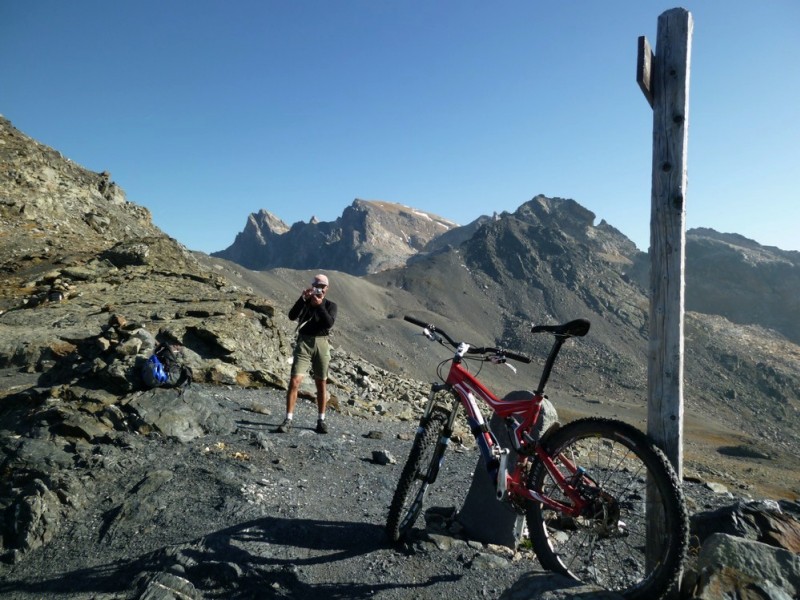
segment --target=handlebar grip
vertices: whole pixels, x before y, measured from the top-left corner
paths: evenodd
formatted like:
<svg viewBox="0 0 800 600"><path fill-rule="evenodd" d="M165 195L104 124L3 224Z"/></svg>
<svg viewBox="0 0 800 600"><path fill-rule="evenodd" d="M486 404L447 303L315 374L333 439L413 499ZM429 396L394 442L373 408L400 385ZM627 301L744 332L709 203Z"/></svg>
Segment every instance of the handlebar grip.
<svg viewBox="0 0 800 600"><path fill-rule="evenodd" d="M532 359L524 355L514 352L505 350L500 348L488 347L470 347L467 353L484 354L502 354L505 358L524 363L531 363Z"/></svg>
<svg viewBox="0 0 800 600"><path fill-rule="evenodd" d="M516 361L528 364L532 362L532 359L526 356L512 352L504 351L506 357Z"/></svg>
<svg viewBox="0 0 800 600"><path fill-rule="evenodd" d="M422 321L413 317L406 315L405 314L404 319L404 320L413 324L420 326L424 328L427 328L430 324Z"/></svg>
<svg viewBox="0 0 800 600"><path fill-rule="evenodd" d="M447 340L454 348L459 344L449 336L446 331L430 323L428 323L407 315L404 315L404 320L416 325L420 326L428 330L434 331L440 336Z"/></svg>

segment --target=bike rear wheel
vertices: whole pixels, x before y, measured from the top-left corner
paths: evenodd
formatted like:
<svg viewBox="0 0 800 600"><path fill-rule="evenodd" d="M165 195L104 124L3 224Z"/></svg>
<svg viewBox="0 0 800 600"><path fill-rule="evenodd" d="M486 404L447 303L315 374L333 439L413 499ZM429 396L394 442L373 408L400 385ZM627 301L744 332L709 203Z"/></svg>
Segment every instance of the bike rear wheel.
<svg viewBox="0 0 800 600"><path fill-rule="evenodd" d="M539 503L530 502L526 512L526 520L534 549L543 567L585 582L590 582L615 591L632 600L660 599L677 579L688 545L688 518L680 483L667 458L644 433L624 422L589 417L564 426L543 442L562 476L578 483L584 497L593 499L580 516L571 517ZM529 488L567 505L571 504L541 461L536 461L528 480ZM658 526L660 544L658 548L648 548L648 527ZM585 470L574 476L574 466Z"/></svg>
<svg viewBox="0 0 800 600"><path fill-rule="evenodd" d="M449 414L445 409L437 407L433 409L429 417L420 427L402 472L389 509L386 527L389 538L394 542L402 541L409 533L421 512L428 488L435 478L447 445L440 443Z"/></svg>

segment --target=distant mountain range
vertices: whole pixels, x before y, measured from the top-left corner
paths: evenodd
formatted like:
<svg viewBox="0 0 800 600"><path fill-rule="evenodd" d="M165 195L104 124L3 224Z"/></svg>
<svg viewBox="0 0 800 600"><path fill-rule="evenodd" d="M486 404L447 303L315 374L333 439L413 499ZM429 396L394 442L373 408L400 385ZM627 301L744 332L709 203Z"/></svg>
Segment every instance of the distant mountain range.
<svg viewBox="0 0 800 600"><path fill-rule="evenodd" d="M392 203L356 199L335 222L320 222L314 219L308 223L298 222L290 227L268 211L262 210L249 216L245 227L229 248L211 255L236 262L250 269L259 270L279 267L301 269L316 268L341 270L358 276L404 265L408 259L424 249L429 242L456 227L456 224L431 213Z"/></svg>
<svg viewBox="0 0 800 600"><path fill-rule="evenodd" d="M246 226L227 249L211 254L257 271L277 268L338 270L359 277L409 265L434 253L456 248L472 239L472 245L484 245L472 254L484 254L483 264L493 278L501 275L500 264L509 250L502 241L490 239L493 223L510 218L530 220L536 227L520 234L516 242L525 244L529 260L542 253L551 270L563 265L559 282L568 286L580 285L569 273L579 274L580 265L575 264L575 252L584 254L583 268L595 260L602 260L643 290L649 289L649 257L605 220L595 227L595 214L573 201L537 196L514 213L481 217L462 227L441 217L392 202L356 200L334 222L297 222L290 227L266 209L249 215ZM719 233L710 228L690 229L686 235L686 310L719 315L739 324L758 325L775 330L800 345L800 257L800 253L762 245L739 235ZM508 278L525 274L522 265L505 265ZM580 244L569 245L568 238Z"/></svg>

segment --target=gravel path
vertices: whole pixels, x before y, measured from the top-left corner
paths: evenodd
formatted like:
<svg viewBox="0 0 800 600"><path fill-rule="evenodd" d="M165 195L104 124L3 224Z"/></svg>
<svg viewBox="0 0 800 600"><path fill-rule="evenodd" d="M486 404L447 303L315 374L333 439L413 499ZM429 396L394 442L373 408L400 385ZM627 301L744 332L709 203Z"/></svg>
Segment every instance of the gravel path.
<svg viewBox="0 0 800 600"><path fill-rule="evenodd" d="M314 434L315 408L311 402L299 402L294 430L289 434L273 433L283 416L283 392L201 387L236 424L233 433L211 433L186 443L155 436L122 435L111 444L81 447L77 453L91 480L84 483L92 492L50 543L25 555L17 564L0 566L0 597L16 600L47 598L110 600L152 598L432 598L525 598L541 593L541 598L617 598L612 594L595 592L541 571L532 554L482 545L446 531L436 532L436 519L463 501L478 454L474 449L457 448L448 454L444 471L427 506L433 508L427 530L403 550L389 545L382 526L416 423L329 414L330 434ZM374 451L396 458L396 464L381 464Z"/></svg>

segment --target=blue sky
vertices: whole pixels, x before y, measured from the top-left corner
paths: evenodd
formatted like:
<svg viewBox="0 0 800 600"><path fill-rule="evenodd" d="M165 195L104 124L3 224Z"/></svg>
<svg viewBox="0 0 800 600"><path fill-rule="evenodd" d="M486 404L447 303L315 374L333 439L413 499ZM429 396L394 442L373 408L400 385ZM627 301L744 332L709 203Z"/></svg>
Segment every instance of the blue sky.
<svg viewBox="0 0 800 600"><path fill-rule="evenodd" d="M355 198L399 202L466 224L481 215L514 210L537 194L575 199L646 249L649 243L652 113L635 81L637 36L645 35L655 47L658 15L680 5L694 16L689 123L687 225L743 234L765 245L800 251L800 78L800 1L708 0L678 4L644 0L592 1L353 0L215 1L4 0L0 2L0 112L19 129L89 169L109 171L131 201L149 207L156 225L191 249L212 252L230 245L250 214L264 208L287 222L336 219Z"/></svg>

